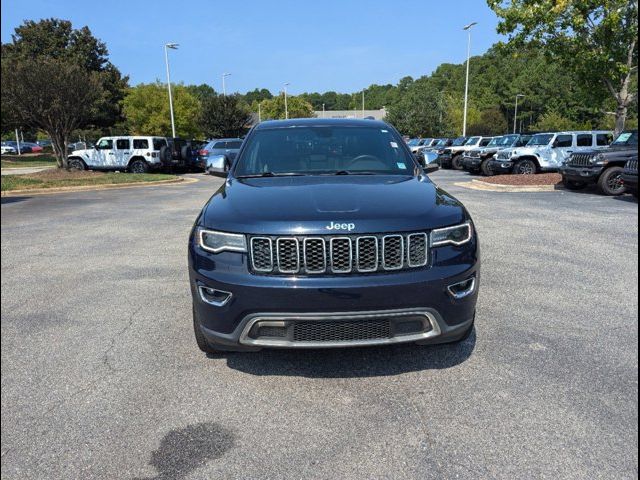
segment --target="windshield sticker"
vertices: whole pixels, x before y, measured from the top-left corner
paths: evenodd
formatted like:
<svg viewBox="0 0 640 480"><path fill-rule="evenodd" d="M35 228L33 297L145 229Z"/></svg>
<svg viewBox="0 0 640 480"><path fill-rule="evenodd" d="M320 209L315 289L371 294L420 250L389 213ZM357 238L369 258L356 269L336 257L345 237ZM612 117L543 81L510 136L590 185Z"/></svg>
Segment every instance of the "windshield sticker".
<svg viewBox="0 0 640 480"><path fill-rule="evenodd" d="M401 162L398 162L397 165L398 168L403 170L406 169L406 164Z"/></svg>
<svg viewBox="0 0 640 480"><path fill-rule="evenodd" d="M398 148L398 144L395 142L390 142L391 147L394 148Z"/></svg>
<svg viewBox="0 0 640 480"><path fill-rule="evenodd" d="M620 135L616 141L616 143L626 142L631 136L633 134L629 133L624 133Z"/></svg>
<svg viewBox="0 0 640 480"><path fill-rule="evenodd" d="M381 132L384 133L388 133L388 130L382 129Z"/></svg>

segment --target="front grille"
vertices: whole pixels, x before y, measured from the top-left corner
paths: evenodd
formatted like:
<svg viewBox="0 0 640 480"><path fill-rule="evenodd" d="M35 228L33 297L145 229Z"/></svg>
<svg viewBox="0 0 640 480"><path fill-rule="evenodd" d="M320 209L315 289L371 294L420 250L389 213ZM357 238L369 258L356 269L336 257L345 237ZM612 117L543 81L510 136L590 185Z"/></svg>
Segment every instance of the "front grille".
<svg viewBox="0 0 640 480"><path fill-rule="evenodd" d="M629 160L626 164L625 166L625 170L632 173L638 173L638 161L637 159L635 160Z"/></svg>
<svg viewBox="0 0 640 480"><path fill-rule="evenodd" d="M393 338L392 329L390 320L366 320L335 322L297 322L294 326L293 337L295 342L332 342L349 341L382 339Z"/></svg>
<svg viewBox="0 0 640 480"><path fill-rule="evenodd" d="M290 274L309 275L328 274L371 273L383 271L394 271L427 266L429 258L429 248L428 235L424 233L411 233L407 234L390 234L330 236L250 237L250 251L251 267L254 273L263 274Z"/></svg>
<svg viewBox="0 0 640 480"><path fill-rule="evenodd" d="M594 155L587 153L575 153L577 154L572 154L569 160L568 165L575 167L587 167L592 166L591 160Z"/></svg>
<svg viewBox="0 0 640 480"><path fill-rule="evenodd" d="M480 156L480 151L472 151L469 153L469 157L474 158L479 158Z"/></svg>

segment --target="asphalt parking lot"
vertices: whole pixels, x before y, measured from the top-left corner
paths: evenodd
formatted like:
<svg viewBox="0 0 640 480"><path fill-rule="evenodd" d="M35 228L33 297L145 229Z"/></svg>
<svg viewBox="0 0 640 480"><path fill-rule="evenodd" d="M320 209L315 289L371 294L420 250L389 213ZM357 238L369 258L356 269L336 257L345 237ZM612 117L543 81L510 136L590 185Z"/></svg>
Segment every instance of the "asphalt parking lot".
<svg viewBox="0 0 640 480"><path fill-rule="evenodd" d="M475 333L461 345L432 347L403 346L335 351L266 351L209 358L198 352L193 338L186 258L187 235L196 214L221 180L200 175L197 183L44 196L2 198L2 316L1 320L2 400L2 478L213 478L638 478L638 416L638 203L630 196L610 198L587 193L559 192L518 194L472 191L453 185L467 175L444 170L433 175L434 180L463 201L474 216L483 244L483 280Z"/></svg>

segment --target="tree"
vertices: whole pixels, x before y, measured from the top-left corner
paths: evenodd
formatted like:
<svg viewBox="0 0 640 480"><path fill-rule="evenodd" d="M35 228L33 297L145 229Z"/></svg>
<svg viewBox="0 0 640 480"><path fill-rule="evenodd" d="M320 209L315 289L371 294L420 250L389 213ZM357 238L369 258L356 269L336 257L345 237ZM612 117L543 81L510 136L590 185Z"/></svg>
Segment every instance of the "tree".
<svg viewBox="0 0 640 480"><path fill-rule="evenodd" d="M587 127L584 129L589 129L591 125L579 125L575 122L563 116L555 110L550 110L542 115L538 121L532 127L533 131L543 132L566 131L577 129L581 129L581 127Z"/></svg>
<svg viewBox="0 0 640 480"><path fill-rule="evenodd" d="M271 99L264 100L260 103L261 107L261 115L263 120L274 119L285 119L286 117L284 95L283 94ZM287 103L289 118L308 118L314 116L313 106L308 102L301 98L293 96L287 96Z"/></svg>
<svg viewBox="0 0 640 480"><path fill-rule="evenodd" d="M98 106L92 110L92 114L85 122L98 127L108 127L122 120L122 102L128 83L128 77L123 77L119 71L108 59L108 51L105 43L94 37L87 26L74 30L70 21L52 18L38 21L26 21L15 29L11 42L2 45L2 62L13 60L20 61L34 60L38 62L47 59L58 59L78 66L85 71L97 74L92 76L99 82L101 95Z"/></svg>
<svg viewBox="0 0 640 480"><path fill-rule="evenodd" d="M637 96L630 88L633 76L637 75L638 53L637 49L638 27L638 0L519 0L488 0L489 5L501 19L498 28L499 33L510 35L510 44L515 47L530 44L542 47L551 59L560 61L568 68L577 72L575 78L592 88L598 85L609 93L616 103L616 118L615 129L617 133L624 129L629 107Z"/></svg>
<svg viewBox="0 0 640 480"><path fill-rule="evenodd" d="M129 89L123 102L123 110L130 133L138 135L151 135L170 136L172 132L167 87L158 81L150 84L141 84ZM181 137L190 138L197 138L203 133L199 125L201 106L197 98L183 84L172 85L172 93L176 134Z"/></svg>
<svg viewBox="0 0 640 480"><path fill-rule="evenodd" d="M78 65L64 60L48 58L36 60L31 59L3 61L1 81L2 105L11 111L20 124L40 129L48 133L51 139L58 166L67 168L67 146L71 133L76 129L84 126L95 113L103 96L102 87L97 73L92 73Z"/></svg>
<svg viewBox="0 0 640 480"><path fill-rule="evenodd" d="M249 127L252 119L252 115L249 109L241 100L240 95L220 95L205 99L202 104L202 109L200 117L200 122L201 128L207 138L238 137L245 133Z"/></svg>

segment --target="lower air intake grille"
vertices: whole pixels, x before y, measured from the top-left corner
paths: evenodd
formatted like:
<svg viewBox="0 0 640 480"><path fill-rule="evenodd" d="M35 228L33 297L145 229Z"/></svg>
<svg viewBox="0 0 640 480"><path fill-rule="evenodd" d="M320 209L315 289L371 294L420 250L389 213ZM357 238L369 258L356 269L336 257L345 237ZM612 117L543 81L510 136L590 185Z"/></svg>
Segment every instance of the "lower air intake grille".
<svg viewBox="0 0 640 480"><path fill-rule="evenodd" d="M338 342L343 341L366 340L383 339L392 337L391 324L390 320L382 320L372 321L327 322L299 322L294 325L294 341L299 342Z"/></svg>

